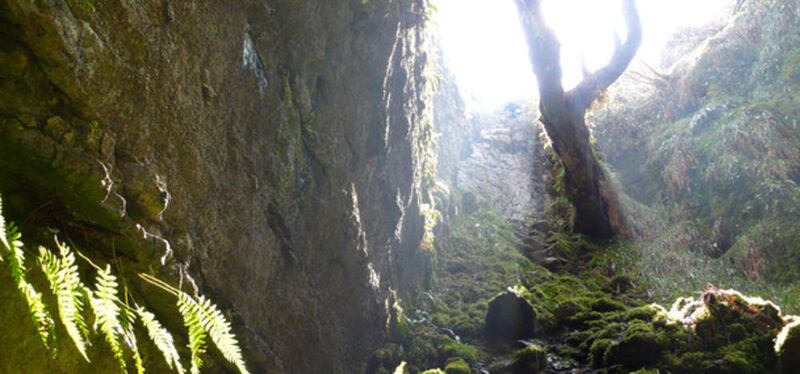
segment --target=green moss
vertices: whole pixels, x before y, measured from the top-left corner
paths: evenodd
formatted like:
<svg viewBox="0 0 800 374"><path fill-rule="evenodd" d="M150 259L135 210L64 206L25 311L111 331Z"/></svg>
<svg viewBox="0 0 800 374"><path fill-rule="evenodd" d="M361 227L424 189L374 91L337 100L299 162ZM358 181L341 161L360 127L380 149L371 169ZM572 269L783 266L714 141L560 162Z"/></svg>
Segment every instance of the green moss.
<svg viewBox="0 0 800 374"><path fill-rule="evenodd" d="M507 372L518 373L535 373L544 370L547 366L547 357L546 350L544 347L537 345L530 345L514 352L512 356L512 363L507 367Z"/></svg>
<svg viewBox="0 0 800 374"><path fill-rule="evenodd" d="M452 326L453 331L462 336L476 338L474 337L479 337L482 331L483 318L471 314L468 316L459 316L453 319L450 324L445 324L445 326ZM475 311L482 316L486 312Z"/></svg>
<svg viewBox="0 0 800 374"><path fill-rule="evenodd" d="M595 367L602 367L605 363L605 359L604 359L606 352L610 346L615 343L611 339L603 338L594 340L589 350L589 357L591 364Z"/></svg>
<svg viewBox="0 0 800 374"><path fill-rule="evenodd" d="M437 244L440 272L430 316L434 326L442 326L457 332L469 345L437 333L426 334L423 338L413 331L404 358L415 368L453 365L448 372L458 372L479 361L507 371L526 367L529 373L546 360L548 349L556 357L571 359L613 372L660 368L672 372L753 372L757 368L769 371L775 369L777 360L771 344L778 329L763 327L780 324L780 312L771 303L745 296L733 291L717 290L713 300L705 303L700 297L678 299L669 311L657 304L645 305L634 294L643 284L634 271L626 271L624 276L615 276L615 268L630 266L630 246L612 245L605 247L584 246L577 251L591 260L575 267L574 273L552 273L529 263L517 251L518 242L502 220L488 211L480 210L456 220L451 229L451 238ZM501 290L513 285L510 289L533 305L548 335L556 338L559 344L546 348L529 348L531 357L521 360L523 353L517 352L511 358L492 364L491 359L498 353L484 350L479 332L489 299Z"/></svg>
<svg viewBox="0 0 800 374"><path fill-rule="evenodd" d="M660 374L660 370L656 369L643 369L645 368L630 372L630 374Z"/></svg>
<svg viewBox="0 0 800 374"><path fill-rule="evenodd" d="M690 352L679 355L681 356L668 355L666 361L669 367L675 368L681 372L694 373L702 373L707 371L714 367L716 358L713 354L705 352Z"/></svg>
<svg viewBox="0 0 800 374"><path fill-rule="evenodd" d="M652 321L656 316L661 309L650 305L633 308L626 311L624 318L627 320L632 320L636 319L644 321Z"/></svg>
<svg viewBox="0 0 800 374"><path fill-rule="evenodd" d="M605 364L610 366L615 365L621 365L625 367L633 369L645 366L655 365L660 359L661 353L664 349L663 341L663 337L656 333L651 325L641 321L633 321L625 331L622 340L617 343L610 345L605 352L604 359Z"/></svg>
<svg viewBox="0 0 800 374"><path fill-rule="evenodd" d="M455 358L448 361L444 370L446 374L468 374L472 372L469 365L464 359L460 358Z"/></svg>
<svg viewBox="0 0 800 374"><path fill-rule="evenodd" d="M625 306L621 303L617 301L607 298L600 298L592 303L590 307L592 311L603 312L607 312L620 311L625 309Z"/></svg>
<svg viewBox="0 0 800 374"><path fill-rule="evenodd" d="M634 282L632 277L624 274L619 274L613 276L604 287L604 290L608 292L620 294L621 293L626 293L634 287Z"/></svg>
<svg viewBox="0 0 800 374"><path fill-rule="evenodd" d="M477 362L477 351L475 347L461 343L449 338L442 338L437 343L437 347L441 355L448 358L459 358L471 363Z"/></svg>
<svg viewBox="0 0 800 374"><path fill-rule="evenodd" d="M723 347L720 351L723 361L722 366L733 372L754 373L759 373L768 372L769 368L773 367L774 355L763 356L764 352L761 350L753 339L749 339L735 344ZM765 362L771 365L764 366Z"/></svg>

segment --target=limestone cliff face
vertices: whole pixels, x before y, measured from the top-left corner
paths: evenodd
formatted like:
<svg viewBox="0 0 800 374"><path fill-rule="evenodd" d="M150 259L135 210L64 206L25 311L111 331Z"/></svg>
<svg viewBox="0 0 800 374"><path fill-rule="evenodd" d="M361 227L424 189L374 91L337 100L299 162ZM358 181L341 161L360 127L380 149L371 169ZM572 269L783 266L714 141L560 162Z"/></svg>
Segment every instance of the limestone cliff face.
<svg viewBox="0 0 800 374"><path fill-rule="evenodd" d="M155 306L165 304L158 292L136 283L135 271L153 271L191 289L190 279L231 314L255 372L355 372L383 338L390 288L410 297L424 280L425 253L419 249L424 225L420 215L421 185L431 121L429 87L422 74L427 65L425 19L425 0L363 0L175 1L115 2L2 0L0 10L0 186L11 216L30 232L49 225L60 229L90 254L121 259L138 295ZM47 366L29 355L4 356L0 372L25 362ZM3 347L16 343L0 338Z"/></svg>
<svg viewBox="0 0 800 374"><path fill-rule="evenodd" d="M511 223L515 232L522 237L527 237L531 232L531 228L541 221L548 201L547 188L547 155L542 146L541 129L537 122L538 115L531 104L520 104L512 103L494 112L469 114L461 97L454 76L444 68L444 86L435 96L434 114L437 136L438 166L438 175L461 199L461 206L469 209L470 201L497 209Z"/></svg>
<svg viewBox="0 0 800 374"><path fill-rule="evenodd" d="M547 190L547 159L540 136L541 127L536 123L537 114L529 107L510 104L503 109L495 113L476 116L473 120L479 131L471 146L471 151L468 156L460 160L458 186L474 194L478 200L499 210L510 222L519 236L526 237L530 232L532 227L542 220L548 199Z"/></svg>

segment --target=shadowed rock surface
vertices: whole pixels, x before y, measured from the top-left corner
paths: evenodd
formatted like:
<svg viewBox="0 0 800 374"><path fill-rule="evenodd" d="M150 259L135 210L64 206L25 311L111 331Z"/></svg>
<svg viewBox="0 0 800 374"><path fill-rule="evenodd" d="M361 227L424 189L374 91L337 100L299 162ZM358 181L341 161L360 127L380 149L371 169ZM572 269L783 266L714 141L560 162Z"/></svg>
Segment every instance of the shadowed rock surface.
<svg viewBox="0 0 800 374"><path fill-rule="evenodd" d="M535 337L537 318L536 313L528 301L512 292L504 292L493 299L489 302L484 327L485 331L485 335L488 341L501 344L515 343L519 340Z"/></svg>
<svg viewBox="0 0 800 374"><path fill-rule="evenodd" d="M190 279L231 313L254 372L355 372L383 338L389 287L410 296L424 285L428 255L419 249L423 232L421 183L431 117L427 82L423 73L427 65L424 1L249 1L219 2L153 1L137 2L0 0L0 187L11 219L21 222L25 233L48 225L59 229L83 250L104 258L122 258L133 287L152 305L163 305L168 297L136 283L136 271L154 271L174 281ZM29 371L108 372L107 367L67 360L51 365L31 345L20 344L17 335L1 333L0 346L21 348L2 355L0 371L15 372L24 362ZM4 320L20 320L23 308L2 308Z"/></svg>

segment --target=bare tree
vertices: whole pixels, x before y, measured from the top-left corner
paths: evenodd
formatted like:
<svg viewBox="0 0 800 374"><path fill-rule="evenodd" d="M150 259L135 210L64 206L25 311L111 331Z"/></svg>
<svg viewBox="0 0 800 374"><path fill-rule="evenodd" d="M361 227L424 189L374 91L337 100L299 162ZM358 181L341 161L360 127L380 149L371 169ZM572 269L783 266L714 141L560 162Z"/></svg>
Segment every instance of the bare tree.
<svg viewBox="0 0 800 374"><path fill-rule="evenodd" d="M526 34L530 58L539 86L541 121L565 169L565 193L576 208L575 230L595 239L608 239L621 231L623 226L621 208L615 192L611 188L590 143L590 134L585 121L586 112L595 100L626 70L641 44L641 24L635 0L623 0L623 10L627 26L627 36L624 42L616 39L615 50L609 63L604 67L592 73L585 72L583 80L572 90L565 92L562 83L562 73L560 57L560 44L553 31L545 24L540 0L516 0L522 24Z"/></svg>

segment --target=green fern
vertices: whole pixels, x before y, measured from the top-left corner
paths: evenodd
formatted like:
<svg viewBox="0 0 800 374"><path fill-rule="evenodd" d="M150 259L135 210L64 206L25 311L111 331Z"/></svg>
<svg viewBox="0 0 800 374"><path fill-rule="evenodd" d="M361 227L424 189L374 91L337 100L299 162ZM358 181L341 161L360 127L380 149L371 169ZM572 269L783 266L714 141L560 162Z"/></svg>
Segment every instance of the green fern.
<svg viewBox="0 0 800 374"><path fill-rule="evenodd" d="M111 272L110 265L103 269L98 267L88 258L81 256L97 269L97 282L94 290L90 290L81 282L74 253L67 246L57 241L59 255L54 254L44 247L39 247L38 262L56 298L60 320L81 356L88 362L89 332L83 313L85 303L88 302L94 315L94 331L99 330L108 344L122 371L126 373L125 345L131 350L137 373L143 374L145 370L134 330L135 321L138 316L147 330L150 338L162 353L168 366L181 374L185 373L171 335L156 319L154 315L142 307L131 308L120 300L117 279ZM224 358L236 366L241 373L248 374L237 339L231 330L231 325L216 306L202 295L197 299L152 276L140 274L142 278L174 295L178 298L177 306L189 331L189 347L192 357L191 373L198 374L203 364L202 356L206 353L209 336ZM54 322L43 301L42 297L26 279L25 259L19 230L12 224L6 225L2 212L2 199L0 201L0 261L7 259L14 281L27 302L31 317L46 348L55 337Z"/></svg>
<svg viewBox="0 0 800 374"><path fill-rule="evenodd" d="M180 362L180 358L174 344L172 335L159 322L152 313L140 306L135 310L141 321L147 330L150 338L163 355L167 364L170 369L174 368L180 374L185 372L183 367Z"/></svg>
<svg viewBox="0 0 800 374"><path fill-rule="evenodd" d="M82 298L85 288L80 280L74 256L68 247L58 242L61 258L56 258L49 250L39 246L39 260L41 267L49 282L52 291L56 296L59 312L59 316L68 334L74 343L77 349L87 362L90 362L86 352L87 348L90 344L88 340L88 330L82 312L84 306Z"/></svg>
<svg viewBox="0 0 800 374"><path fill-rule="evenodd" d="M142 358L138 346L137 340L134 331L134 325L136 318L136 312L126 305L124 305L120 313L120 321L123 332L124 341L131 351L134 359L134 363L137 370L137 374L143 374L145 371Z"/></svg>
<svg viewBox="0 0 800 374"><path fill-rule="evenodd" d="M5 220L4 216L2 214L2 198L0 198L0 242L3 246L4 248L9 249L10 245L8 241L7 236ZM2 261L2 256L0 256L0 261Z"/></svg>
<svg viewBox="0 0 800 374"><path fill-rule="evenodd" d="M30 316L36 327L39 336L46 348L51 348L50 342L54 337L54 323L42 299L42 297L27 280L25 276L26 271L24 261L23 243L21 241L21 235L13 224L9 224L7 230L4 224L4 220L0 211L0 234L2 234L2 243L8 253L8 263L12 277L16 284L18 289L22 294L28 306Z"/></svg>
<svg viewBox="0 0 800 374"><path fill-rule="evenodd" d="M208 335L202 317L202 311L198 311L199 307L193 299L185 293L181 292L178 297L178 307L184 321L184 325L188 328L189 334L189 346L191 354L191 365L190 372L193 374L199 374L203 364L203 360L202 355L207 351L207 339Z"/></svg>
<svg viewBox="0 0 800 374"><path fill-rule="evenodd" d="M139 274L142 279L178 297L177 306L189 333L189 347L191 354L191 364L190 373L198 374L203 364L203 356L207 349L207 340L209 336L222 354L224 358L236 366L240 373L245 374L249 373L247 369L237 340L231 329L230 324L217 307L208 299L202 296L196 299L191 296L159 279L147 274Z"/></svg>
<svg viewBox="0 0 800 374"><path fill-rule="evenodd" d="M119 317L120 313L119 300L117 293L118 284L115 277L111 274L110 265L105 268L98 270L96 288L93 292L89 292L90 302L92 308L95 316L95 330L99 329L104 338L118 362L123 373L126 369L126 365L122 342L125 333L122 327Z"/></svg>
<svg viewBox="0 0 800 374"><path fill-rule="evenodd" d="M230 324L217 307L210 300L200 295L197 300L185 293L179 291L178 305L190 334L190 346L193 358L193 371L195 366L195 358L205 351L205 340L208 335L223 355L223 357L236 366L240 373L244 374L248 373L242 354L235 336L232 332Z"/></svg>

